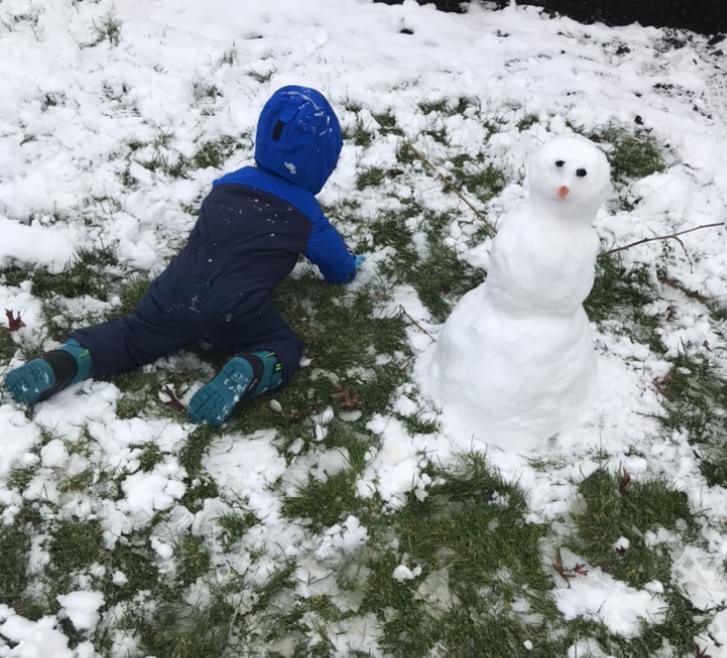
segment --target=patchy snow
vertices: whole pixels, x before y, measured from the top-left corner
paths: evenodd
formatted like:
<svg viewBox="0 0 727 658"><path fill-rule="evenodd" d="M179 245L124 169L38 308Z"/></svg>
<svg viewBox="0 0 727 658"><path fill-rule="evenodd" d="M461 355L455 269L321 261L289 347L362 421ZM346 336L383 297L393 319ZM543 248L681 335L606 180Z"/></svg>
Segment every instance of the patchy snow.
<svg viewBox="0 0 727 658"><path fill-rule="evenodd" d="M474 156L480 153L507 177L503 192L479 208L496 225L524 198L523 167L528 154L553 135L637 123L665 146L666 170L640 180L629 191L632 210L612 201L594 224L606 248L727 218L727 98L723 65L699 36L679 48L668 47L663 30L631 26L615 29L548 18L535 9L513 6L497 13L473 4L466 15L444 14L410 1L396 7L354 0L249 2L242 13L234 0L203 3L181 0L139 6L130 0L71 3L6 0L0 6L0 268L16 264L60 273L81 251L112 246L123 268L159 272L191 227L194 217L181 209L196 204L220 172L212 167L191 168L186 178L173 178L148 163L192 158L202 144L226 135L246 136L222 168L228 170L251 161L250 139L260 109L272 90L287 83L312 85L327 93L348 131L359 121L377 136L369 148L348 142L321 200L330 207L354 198L365 218L400 208L408 198L453 218L445 240L461 259L477 267L490 267L492 241L470 242L478 225L471 211L428 173L387 181L392 196L355 188L363 167L397 167L397 150L405 138L445 171L450 149ZM350 454L324 447L334 421L327 409L301 423L300 436L286 447L275 430L214 435L201 465L221 492L193 513L181 501L195 483L178 462L194 428L182 419L116 416L122 394L114 384L97 380L72 387L27 414L5 399L0 399L0 500L3 523L11 524L24 504L48 505L69 518L99 521L107 549L134 530L152 530L149 541L164 570L173 566L175 536L190 530L211 546L215 579L241 573L250 587L266 584L284 559L296 560L297 597L329 595L340 608L355 612L360 602L339 589L330 565L367 547L368 531L354 515L318 533L282 518L282 499L314 479L322 481L349 467ZM666 374L670 363L610 325L595 331L600 393L589 423L528 452L488 447L487 459L526 491L529 521L552 523L577 510L576 484L600 466L628 469L634 479L663 475L685 492L703 527L699 546L685 546L667 531L647 533L649 541L668 544L675 558L674 578L698 608L724 604L725 515L727 491L707 485L685 432L663 432L656 419L664 411L654 381ZM390 510L400 507L409 493L424 499L431 482L426 469L478 444L448 431L413 435L398 417L379 414L367 427L380 443L370 450L356 488L362 498L379 497ZM664 603L657 583L636 591L595 568L555 591L563 615L601 620L614 632L633 637L642 621L658 623ZM622 253L626 266L660 262L666 274L696 294L724 302L727 297L727 257L725 229L687 233L668 253L655 241ZM706 350L725 368L724 327L711 322L701 302L675 291L658 302L667 357ZM96 652L90 642L71 649L54 616L31 622L5 606L0 613L1 657L90 658ZM41 302L28 282L0 285L0 307L21 312L25 326L10 338L25 354L54 347ZM409 316L408 337L416 354L430 348L440 329L412 286L398 285L376 313ZM380 656L381 622L373 614L357 614L326 627L335 656L357 651ZM420 103L467 98L505 123L492 134L468 111L440 118L450 144L431 139ZM221 554L217 519L243 504L258 520L228 557ZM442 609L453 603L446 570L427 574L416 595ZM102 610L99 600L82 600L76 591L62 603L73 624L91 630ZM398 392L391 411L401 416L437 420L439 415L412 388ZM99 471L119 483L118 495L97 496L93 490L68 491L60 481L90 470L94 487ZM719 612L699 642L712 657L727 655L727 613ZM391 248L370 253L352 290L375 283ZM120 43L88 46L109 16L119 23ZM140 444L157 444L164 458L149 471L140 470ZM43 534L32 541L32 573L43 569L49 559ZM374 115L389 112L404 135L380 135ZM136 652L136 638L111 631L118 657ZM98 311L104 304L86 298L69 303L74 318ZM568 655L606 655L587 637L572 647ZM30 480L22 495L8 479L19 468ZM306 618L312 643L319 642L319 618ZM412 248L422 257L427 242L415 231ZM128 581L119 571L107 575L119 588ZM356 410L335 419L353 423L362 413ZM538 458L554 464L544 472L532 466ZM255 604L245 591L239 609ZM535 117L530 127L516 127L526 117ZM21 363L20 349L7 366ZM271 401L281 418L287 409Z"/></svg>
<svg viewBox="0 0 727 658"><path fill-rule="evenodd" d="M642 622L649 624L661 623L665 620L666 606L664 599L658 595L648 591L635 589L605 573L599 568L592 568L584 575L578 574L572 579L557 588L554 595L556 605L567 619L581 617L587 620L601 621L614 632L629 638L639 634ZM564 567L568 562L564 559Z"/></svg>
<svg viewBox="0 0 727 658"><path fill-rule="evenodd" d="M100 617L99 610L104 605L104 597L101 592L91 591L76 591L63 595L58 595L57 599L61 606L63 611L77 630L84 631L92 631L98 623Z"/></svg>
<svg viewBox="0 0 727 658"><path fill-rule="evenodd" d="M72 651L68 646L68 639L61 631L56 628L58 622L55 617L44 617L34 622L16 614L5 615L4 610L1 616L4 620L0 628L0 634L15 644L14 648L7 653L0 646L1 655L16 658L44 658L49 655L58 658L78 658L78 654Z"/></svg>

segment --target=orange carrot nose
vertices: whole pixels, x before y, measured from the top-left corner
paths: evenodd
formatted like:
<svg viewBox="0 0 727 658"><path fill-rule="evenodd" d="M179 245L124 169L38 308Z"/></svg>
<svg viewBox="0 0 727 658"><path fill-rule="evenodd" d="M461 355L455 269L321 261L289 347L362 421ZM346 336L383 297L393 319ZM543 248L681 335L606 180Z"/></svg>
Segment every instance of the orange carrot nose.
<svg viewBox="0 0 727 658"><path fill-rule="evenodd" d="M557 193L558 195L561 199L565 199L569 194L570 190L567 186L564 185L559 188Z"/></svg>

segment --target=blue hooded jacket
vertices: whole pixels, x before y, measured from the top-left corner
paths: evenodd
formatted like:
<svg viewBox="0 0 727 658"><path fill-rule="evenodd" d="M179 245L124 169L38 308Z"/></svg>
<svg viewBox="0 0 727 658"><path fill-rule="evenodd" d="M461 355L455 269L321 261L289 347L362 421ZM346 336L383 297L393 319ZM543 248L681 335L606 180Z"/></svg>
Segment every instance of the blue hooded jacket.
<svg viewBox="0 0 727 658"><path fill-rule="evenodd" d="M325 97L315 89L297 86L286 86L276 91L263 108L257 126L255 150L256 167L246 167L226 175L214 182L214 187L231 184L244 186L265 192L287 202L308 218L312 226L303 253L318 266L326 280L335 283L348 282L356 275L355 259L336 230L328 221L315 198L336 167L342 146L342 134L337 116Z"/></svg>
<svg viewBox="0 0 727 658"><path fill-rule="evenodd" d="M255 154L257 167L249 166L227 174L214 182L212 190L203 201L198 219L186 245L152 284L149 293L150 305L167 317L176 317L178 322L195 326L201 322L214 325L221 317L230 331L240 333L240 326L274 327L277 321L272 309L271 290L294 268L299 254L304 253L330 282L341 283L352 280L356 273L355 258L337 231L327 220L314 196L335 169L342 144L340 125L332 108L319 92L305 87L289 86L277 90L264 107L258 124ZM212 336L214 327L207 331Z"/></svg>

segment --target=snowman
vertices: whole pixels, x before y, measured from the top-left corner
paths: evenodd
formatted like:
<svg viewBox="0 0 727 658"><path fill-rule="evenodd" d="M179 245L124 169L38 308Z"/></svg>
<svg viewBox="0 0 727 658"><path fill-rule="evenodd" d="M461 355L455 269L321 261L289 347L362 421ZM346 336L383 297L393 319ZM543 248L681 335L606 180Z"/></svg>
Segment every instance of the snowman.
<svg viewBox="0 0 727 658"><path fill-rule="evenodd" d="M596 376L596 360L589 321L582 304L592 288L599 241L592 224L610 186L610 168L605 154L587 139L576 136L562 136L551 140L531 155L528 168L529 197L505 216L492 246L491 261L486 281L463 296L445 323L422 372L424 390L441 405L444 418L466 442L473 438L511 450L525 450L579 422L592 399Z"/></svg>

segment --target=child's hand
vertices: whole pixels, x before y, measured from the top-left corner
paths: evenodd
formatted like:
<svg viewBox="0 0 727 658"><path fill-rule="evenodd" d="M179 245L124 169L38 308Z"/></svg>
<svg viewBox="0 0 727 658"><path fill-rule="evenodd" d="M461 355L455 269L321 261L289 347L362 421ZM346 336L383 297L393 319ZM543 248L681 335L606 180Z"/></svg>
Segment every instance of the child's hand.
<svg viewBox="0 0 727 658"><path fill-rule="evenodd" d="M362 263L366 260L366 256L364 255L356 255L355 258L355 263L356 269L359 269Z"/></svg>

